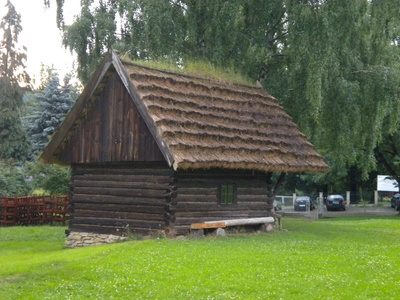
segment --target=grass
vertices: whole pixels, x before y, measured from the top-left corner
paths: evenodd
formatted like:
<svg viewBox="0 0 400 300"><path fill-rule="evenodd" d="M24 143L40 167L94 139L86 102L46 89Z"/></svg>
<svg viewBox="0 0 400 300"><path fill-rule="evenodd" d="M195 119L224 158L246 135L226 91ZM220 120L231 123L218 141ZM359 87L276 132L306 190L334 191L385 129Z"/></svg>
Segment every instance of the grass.
<svg viewBox="0 0 400 300"><path fill-rule="evenodd" d="M63 227L50 227L0 228L0 299L398 299L400 288L396 281L400 278L398 238L400 234L399 215L387 217L348 217L332 218L311 222L300 219L284 219L284 230L279 232L214 238L174 240L160 239L133 241L117 244L76 249L63 249Z"/></svg>
<svg viewBox="0 0 400 300"><path fill-rule="evenodd" d="M235 70L231 68L220 68L215 66L208 62L204 61L187 61L183 64L177 64L176 62L151 60L150 61L136 60L131 60L128 56L123 56L122 59L128 61L144 66L161 70L184 74L196 77L199 77L216 80L227 83L231 83L253 87L255 87L255 82L246 77Z"/></svg>

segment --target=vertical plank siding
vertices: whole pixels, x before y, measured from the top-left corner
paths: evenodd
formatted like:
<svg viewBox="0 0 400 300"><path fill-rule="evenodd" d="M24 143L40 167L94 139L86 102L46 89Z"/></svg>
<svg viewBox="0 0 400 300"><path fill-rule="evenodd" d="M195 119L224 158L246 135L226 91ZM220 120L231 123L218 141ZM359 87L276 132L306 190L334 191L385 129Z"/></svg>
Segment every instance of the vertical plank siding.
<svg viewBox="0 0 400 300"><path fill-rule="evenodd" d="M81 116L81 120L76 127L68 140L60 150L60 159L65 162L80 163L116 162L125 161L163 161L164 158L148 128L139 113L126 89L123 85L119 76L115 73L109 79L100 95L94 95L92 101Z"/></svg>
<svg viewBox="0 0 400 300"><path fill-rule="evenodd" d="M118 235L130 233L149 233L165 230L168 225L168 203L174 190L174 184L173 171L167 167L165 163L147 163L131 164L106 164L74 165L72 183L72 204L70 226L70 231L84 231L102 233L110 233Z"/></svg>
<svg viewBox="0 0 400 300"><path fill-rule="evenodd" d="M264 217L269 215L266 203L266 196L267 190L265 182L265 176L261 173L255 173L246 171L222 170L207 170L205 171L179 172L177 175L177 192L176 197L172 202L171 211L175 219L174 230L176 234L186 234L189 232L190 224L225 219ZM237 193L236 204L228 205L223 205L219 204L218 193L218 186L221 184L235 184Z"/></svg>

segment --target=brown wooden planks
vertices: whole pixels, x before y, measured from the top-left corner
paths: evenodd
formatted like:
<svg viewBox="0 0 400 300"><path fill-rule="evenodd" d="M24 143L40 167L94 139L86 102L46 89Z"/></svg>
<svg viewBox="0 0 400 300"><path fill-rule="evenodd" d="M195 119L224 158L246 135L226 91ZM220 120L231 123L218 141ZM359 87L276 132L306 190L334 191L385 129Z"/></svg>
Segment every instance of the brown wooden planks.
<svg viewBox="0 0 400 300"><path fill-rule="evenodd" d="M62 160L66 162L77 163L112 162L129 161L165 161L164 157L156 143L148 128L118 75L115 73L111 76L106 78L108 81L104 83L104 88L100 94L94 96L81 113L79 121L69 140L65 144L61 152Z"/></svg>

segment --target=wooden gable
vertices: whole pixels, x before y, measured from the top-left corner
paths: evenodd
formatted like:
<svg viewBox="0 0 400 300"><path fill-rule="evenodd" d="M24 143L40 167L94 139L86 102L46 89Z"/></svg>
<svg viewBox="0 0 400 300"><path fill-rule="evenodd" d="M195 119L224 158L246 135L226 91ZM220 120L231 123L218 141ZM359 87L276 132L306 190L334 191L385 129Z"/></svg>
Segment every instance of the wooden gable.
<svg viewBox="0 0 400 300"><path fill-rule="evenodd" d="M85 110L81 112L80 119L67 141L58 149L59 153L59 157L62 162L71 163L128 162L155 161L163 161L165 160L159 148L142 117L130 96L117 72L113 72L102 85L102 90Z"/></svg>

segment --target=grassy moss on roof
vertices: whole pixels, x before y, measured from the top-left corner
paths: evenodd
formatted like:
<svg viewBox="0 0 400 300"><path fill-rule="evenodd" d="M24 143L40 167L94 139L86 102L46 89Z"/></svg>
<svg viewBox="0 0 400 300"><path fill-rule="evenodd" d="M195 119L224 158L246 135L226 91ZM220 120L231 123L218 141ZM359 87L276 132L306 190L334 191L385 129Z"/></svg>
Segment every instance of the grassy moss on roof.
<svg viewBox="0 0 400 300"><path fill-rule="evenodd" d="M138 60L132 60L126 56L120 56L121 60L135 64L155 69L177 73L195 77L199 77L207 79L217 80L226 83L230 83L248 86L251 87L255 87L255 83L248 78L235 71L232 69L222 68L218 68L214 66L208 62L202 61L188 61L181 65L171 61L164 61L152 60L148 61Z"/></svg>

